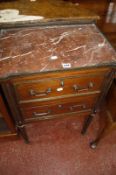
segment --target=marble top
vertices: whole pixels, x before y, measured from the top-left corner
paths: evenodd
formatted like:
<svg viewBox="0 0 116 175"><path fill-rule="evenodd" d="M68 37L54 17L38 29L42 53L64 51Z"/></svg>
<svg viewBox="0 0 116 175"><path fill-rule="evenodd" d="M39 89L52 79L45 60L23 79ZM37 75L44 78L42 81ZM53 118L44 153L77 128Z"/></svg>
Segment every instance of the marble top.
<svg viewBox="0 0 116 175"><path fill-rule="evenodd" d="M0 39L0 78L6 77L11 75L29 73L38 72L42 72L71 69L87 67L91 66L112 65L116 65L116 53L109 43L97 28L95 24L79 24L77 25L69 25L55 26L39 27L35 27L11 29L2 29Z"/></svg>

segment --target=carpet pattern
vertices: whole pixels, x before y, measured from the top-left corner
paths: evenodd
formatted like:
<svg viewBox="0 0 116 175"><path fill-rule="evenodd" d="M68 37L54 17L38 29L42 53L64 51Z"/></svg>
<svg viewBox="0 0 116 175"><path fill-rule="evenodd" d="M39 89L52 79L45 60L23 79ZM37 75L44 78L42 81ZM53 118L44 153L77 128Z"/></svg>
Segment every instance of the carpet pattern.
<svg viewBox="0 0 116 175"><path fill-rule="evenodd" d="M47 121L43 121L31 124L28 124L26 128L30 139L30 144L25 144L22 139L14 141L0 142L0 175L115 175L116 173L116 131L101 141L98 146L95 150L90 149L89 144L90 141L95 138L99 130L98 115L94 120L91 125L86 135L82 136L80 133L84 119L82 116L78 117L72 116L74 117L67 117L61 120L57 119Z"/></svg>

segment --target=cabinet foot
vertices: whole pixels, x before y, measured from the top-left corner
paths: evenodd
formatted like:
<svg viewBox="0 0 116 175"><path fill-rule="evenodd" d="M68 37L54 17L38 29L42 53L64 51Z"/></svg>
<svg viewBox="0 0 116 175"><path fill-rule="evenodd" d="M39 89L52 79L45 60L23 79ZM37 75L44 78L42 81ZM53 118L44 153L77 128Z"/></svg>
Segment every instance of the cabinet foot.
<svg viewBox="0 0 116 175"><path fill-rule="evenodd" d="M96 149L97 145L97 142L93 141L94 142L90 142L90 148L95 149Z"/></svg>

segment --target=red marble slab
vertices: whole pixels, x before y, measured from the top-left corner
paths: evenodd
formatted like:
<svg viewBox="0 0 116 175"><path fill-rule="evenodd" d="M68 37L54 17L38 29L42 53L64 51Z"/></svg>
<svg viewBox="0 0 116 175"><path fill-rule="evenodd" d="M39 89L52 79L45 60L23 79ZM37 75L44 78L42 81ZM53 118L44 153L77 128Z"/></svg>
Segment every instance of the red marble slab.
<svg viewBox="0 0 116 175"><path fill-rule="evenodd" d="M43 27L34 27L11 29L2 29L0 39L0 76L1 78L16 74L20 74L36 72L42 72L60 70L86 67L93 66L99 66L109 64L116 64L116 53L109 43L94 24L80 24L76 25L53 26Z"/></svg>

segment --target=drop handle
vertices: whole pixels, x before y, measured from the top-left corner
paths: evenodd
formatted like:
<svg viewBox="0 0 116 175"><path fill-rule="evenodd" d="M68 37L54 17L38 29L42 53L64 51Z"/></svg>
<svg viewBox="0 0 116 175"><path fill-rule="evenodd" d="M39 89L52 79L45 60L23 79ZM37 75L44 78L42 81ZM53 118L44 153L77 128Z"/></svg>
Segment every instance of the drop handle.
<svg viewBox="0 0 116 175"><path fill-rule="evenodd" d="M76 91L83 91L88 90L94 87L94 86L93 82L90 82L87 87L80 87L80 86L75 84L74 86L73 84L73 89Z"/></svg>
<svg viewBox="0 0 116 175"><path fill-rule="evenodd" d="M45 116L51 114L51 113L50 109L48 112L39 113L37 112L33 112L33 116L36 117L41 116Z"/></svg>
<svg viewBox="0 0 116 175"><path fill-rule="evenodd" d="M75 108L79 108L79 107L83 109L86 109L86 105L84 104L80 104L78 105L74 105L70 107L70 109L71 111L75 109Z"/></svg>
<svg viewBox="0 0 116 175"><path fill-rule="evenodd" d="M53 89L49 88L45 91L40 91L40 92L33 90L34 89L29 90L29 94L32 96L45 96L52 92L52 90Z"/></svg>

